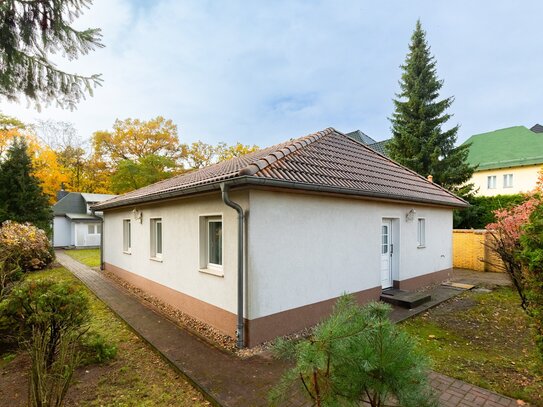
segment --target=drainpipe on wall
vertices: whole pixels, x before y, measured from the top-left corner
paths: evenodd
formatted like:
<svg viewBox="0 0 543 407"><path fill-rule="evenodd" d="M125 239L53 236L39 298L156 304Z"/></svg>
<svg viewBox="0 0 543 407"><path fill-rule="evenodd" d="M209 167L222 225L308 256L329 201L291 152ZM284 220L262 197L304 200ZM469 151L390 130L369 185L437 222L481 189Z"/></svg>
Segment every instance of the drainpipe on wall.
<svg viewBox="0 0 543 407"><path fill-rule="evenodd" d="M244 308L244 285L243 264L244 260L243 251L244 247L243 243L244 227L244 212L242 207L238 204L230 200L228 193L229 191L229 187L226 183L221 183L222 198L224 203L238 212L238 259L237 257L238 265L238 284L237 291L238 299L237 322L237 328L236 332L237 346L240 349L244 347L244 318L243 314Z"/></svg>
<svg viewBox="0 0 543 407"><path fill-rule="evenodd" d="M104 221L103 217L100 217L101 230L100 239L100 270L104 270L105 269L104 264L104 253L103 249L104 235ZM96 217L95 212L95 211L91 209L91 214Z"/></svg>

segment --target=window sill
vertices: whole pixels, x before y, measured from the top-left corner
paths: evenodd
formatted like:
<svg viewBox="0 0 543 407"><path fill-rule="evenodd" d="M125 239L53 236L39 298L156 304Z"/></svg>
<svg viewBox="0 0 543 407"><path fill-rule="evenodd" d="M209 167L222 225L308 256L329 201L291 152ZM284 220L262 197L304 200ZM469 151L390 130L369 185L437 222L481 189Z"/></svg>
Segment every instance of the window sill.
<svg viewBox="0 0 543 407"><path fill-rule="evenodd" d="M202 268L198 270L200 271L199 272L216 276L220 277L224 277L224 271L221 269Z"/></svg>
<svg viewBox="0 0 543 407"><path fill-rule="evenodd" d="M150 257L150 260L157 262L158 262L162 263L163 261L163 259L161 258L154 257Z"/></svg>

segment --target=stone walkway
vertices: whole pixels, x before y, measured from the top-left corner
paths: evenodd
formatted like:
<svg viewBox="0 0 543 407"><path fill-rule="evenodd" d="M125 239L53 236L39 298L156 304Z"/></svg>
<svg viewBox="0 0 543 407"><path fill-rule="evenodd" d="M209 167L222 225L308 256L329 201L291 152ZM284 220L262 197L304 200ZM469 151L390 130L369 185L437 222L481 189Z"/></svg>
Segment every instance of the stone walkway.
<svg viewBox="0 0 543 407"><path fill-rule="evenodd" d="M213 346L178 326L166 318L143 304L135 297L109 280L100 273L76 261L61 251L57 251L57 260L77 277L145 340L178 370L215 405L229 407L267 406L267 392L276 383L286 367L284 363L259 356L255 356L244 360ZM440 396L440 405L445 407L468 406L498 407L519 405L514 400L440 374L432 373L430 382Z"/></svg>

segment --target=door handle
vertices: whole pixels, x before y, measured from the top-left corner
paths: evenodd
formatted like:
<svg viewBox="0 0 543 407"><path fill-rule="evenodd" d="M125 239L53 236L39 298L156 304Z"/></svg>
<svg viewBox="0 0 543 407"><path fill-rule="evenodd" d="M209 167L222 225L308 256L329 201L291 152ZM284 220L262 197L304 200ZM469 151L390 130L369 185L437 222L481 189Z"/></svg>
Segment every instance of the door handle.
<svg viewBox="0 0 543 407"><path fill-rule="evenodd" d="M390 245L391 249L390 252L390 256L392 256L394 249L394 245L392 244Z"/></svg>

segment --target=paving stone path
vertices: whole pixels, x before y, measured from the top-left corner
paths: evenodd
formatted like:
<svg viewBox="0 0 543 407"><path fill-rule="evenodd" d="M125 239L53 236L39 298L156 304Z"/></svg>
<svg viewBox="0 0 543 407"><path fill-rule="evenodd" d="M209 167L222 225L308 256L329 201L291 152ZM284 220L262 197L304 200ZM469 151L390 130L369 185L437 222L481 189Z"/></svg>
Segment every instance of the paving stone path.
<svg viewBox="0 0 543 407"><path fill-rule="evenodd" d="M145 305L134 296L112 282L100 273L76 261L61 251L57 251L57 260L77 277L145 340L174 366L215 405L227 407L240 407L267 406L266 396L269 390L277 381L286 367L284 363L259 356L255 356L244 360L213 346L191 333L183 329ZM430 381L440 396L440 405L446 407L464 406L468 407L479 406L488 407L519 406L515 400L437 373L431 373Z"/></svg>

